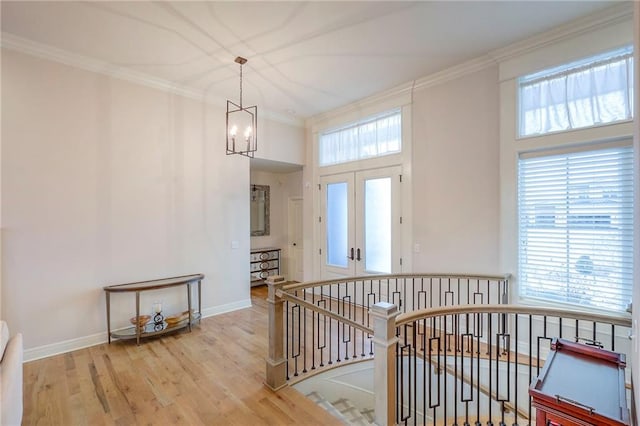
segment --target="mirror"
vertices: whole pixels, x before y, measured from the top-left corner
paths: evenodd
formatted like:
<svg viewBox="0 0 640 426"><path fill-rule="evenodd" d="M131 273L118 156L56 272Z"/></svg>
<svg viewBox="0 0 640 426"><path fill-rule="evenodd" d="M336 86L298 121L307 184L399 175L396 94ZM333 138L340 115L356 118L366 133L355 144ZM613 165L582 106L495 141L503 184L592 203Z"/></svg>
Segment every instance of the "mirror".
<svg viewBox="0 0 640 426"><path fill-rule="evenodd" d="M251 185L250 198L250 224L251 236L268 236L270 231L269 218L270 187L267 185L257 185Z"/></svg>

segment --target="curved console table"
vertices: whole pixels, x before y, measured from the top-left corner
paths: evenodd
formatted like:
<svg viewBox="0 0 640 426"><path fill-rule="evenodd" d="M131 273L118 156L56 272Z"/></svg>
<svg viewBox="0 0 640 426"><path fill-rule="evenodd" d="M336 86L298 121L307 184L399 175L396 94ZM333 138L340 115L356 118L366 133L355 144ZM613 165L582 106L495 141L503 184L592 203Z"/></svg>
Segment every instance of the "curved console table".
<svg viewBox="0 0 640 426"><path fill-rule="evenodd" d="M135 339L138 345L141 338L163 334L187 327L191 330L191 325L201 319L201 284L204 274L193 274L183 276L153 280L121 284L111 285L103 287L106 294L106 309L108 333L108 342L111 343L111 338L124 339ZM110 320L110 297L111 293L134 292L136 297L136 318L138 323L140 315L140 292L163 289L177 286L185 286L187 291L188 309L188 314L183 321L170 324L164 321L161 323L150 323L141 328L135 326L112 332ZM191 286L197 282L198 304L198 312L193 312L192 307Z"/></svg>

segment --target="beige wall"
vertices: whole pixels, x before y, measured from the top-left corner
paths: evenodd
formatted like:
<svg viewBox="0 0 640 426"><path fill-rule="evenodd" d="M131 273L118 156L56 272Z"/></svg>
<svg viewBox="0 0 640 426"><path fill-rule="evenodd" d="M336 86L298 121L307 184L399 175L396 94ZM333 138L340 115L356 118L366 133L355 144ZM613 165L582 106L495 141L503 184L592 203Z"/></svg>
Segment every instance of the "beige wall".
<svg viewBox="0 0 640 426"><path fill-rule="evenodd" d="M2 313L12 330L24 333L26 350L67 341L69 348L106 339L105 300L102 285L199 272L204 273L203 306L206 315L250 303L247 273L249 254L249 161L246 157L224 155L224 110L203 103L11 51L2 50ZM114 300L114 326L125 326L134 306L133 297ZM146 298L163 298L167 309L181 309L181 294L169 293ZM142 311L152 308L148 299L143 301Z"/></svg>
<svg viewBox="0 0 640 426"><path fill-rule="evenodd" d="M493 66L415 93L413 107L413 162L413 270L423 272L443 272L500 273L499 264L499 136L498 74L497 66Z"/></svg>
<svg viewBox="0 0 640 426"><path fill-rule="evenodd" d="M281 273L286 275L287 271L289 254L288 245L289 232L288 227L289 222L288 213L288 199L296 197L302 197L302 171L287 173L272 173L261 171L251 171L250 180L250 184L263 185L269 185L270 189L270 235L251 237L251 248L276 247L281 249L282 262L280 267Z"/></svg>
<svg viewBox="0 0 640 426"><path fill-rule="evenodd" d="M305 162L305 149L304 130L303 123L288 123L271 120L267 120L259 119L258 151L255 154L255 158L270 160L287 163L303 165Z"/></svg>

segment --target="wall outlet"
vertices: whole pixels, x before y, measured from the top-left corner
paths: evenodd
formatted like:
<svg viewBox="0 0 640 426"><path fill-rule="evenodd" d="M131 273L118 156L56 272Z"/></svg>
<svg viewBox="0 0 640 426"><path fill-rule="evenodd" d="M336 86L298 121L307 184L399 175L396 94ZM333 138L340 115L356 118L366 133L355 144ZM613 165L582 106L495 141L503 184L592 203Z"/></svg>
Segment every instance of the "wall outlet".
<svg viewBox="0 0 640 426"><path fill-rule="evenodd" d="M239 247L239 241L235 241L235 240L231 242L231 248L234 249L238 249Z"/></svg>
<svg viewBox="0 0 640 426"><path fill-rule="evenodd" d="M421 249L421 247L419 243L415 243L414 246L414 250L413 248L414 253L420 253Z"/></svg>

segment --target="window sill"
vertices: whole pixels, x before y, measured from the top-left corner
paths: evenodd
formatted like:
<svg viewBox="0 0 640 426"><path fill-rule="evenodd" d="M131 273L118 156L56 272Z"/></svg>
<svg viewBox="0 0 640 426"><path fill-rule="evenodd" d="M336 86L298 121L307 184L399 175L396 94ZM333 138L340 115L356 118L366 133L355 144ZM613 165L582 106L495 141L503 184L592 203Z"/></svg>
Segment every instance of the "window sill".
<svg viewBox="0 0 640 426"><path fill-rule="evenodd" d="M559 309L565 309L575 311L580 311L597 314L611 316L623 319L631 319L631 314L624 311L616 311L583 306L579 305L569 304L541 299L522 297L516 296L513 301L513 303L523 306L540 307L545 307Z"/></svg>

